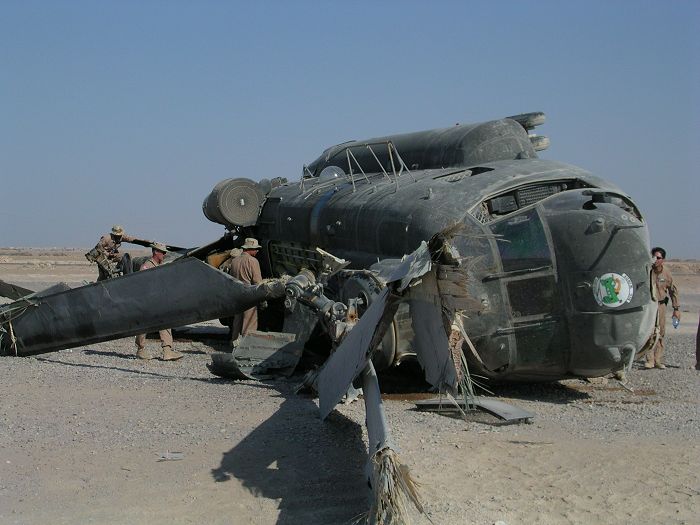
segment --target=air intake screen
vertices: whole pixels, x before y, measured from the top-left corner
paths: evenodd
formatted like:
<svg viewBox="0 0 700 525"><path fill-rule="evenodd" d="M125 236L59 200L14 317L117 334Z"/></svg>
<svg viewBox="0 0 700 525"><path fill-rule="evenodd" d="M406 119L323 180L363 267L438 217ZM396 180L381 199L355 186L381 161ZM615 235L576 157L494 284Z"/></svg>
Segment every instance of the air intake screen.
<svg viewBox="0 0 700 525"><path fill-rule="evenodd" d="M520 207L524 207L535 203L561 191L561 185L548 185L546 186L539 186L521 189L517 191L517 196Z"/></svg>

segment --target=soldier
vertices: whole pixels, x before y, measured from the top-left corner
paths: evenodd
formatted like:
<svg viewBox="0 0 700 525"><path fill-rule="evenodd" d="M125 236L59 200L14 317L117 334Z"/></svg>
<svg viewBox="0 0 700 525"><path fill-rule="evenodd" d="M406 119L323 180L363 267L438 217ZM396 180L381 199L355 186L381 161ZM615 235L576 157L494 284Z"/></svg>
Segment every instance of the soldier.
<svg viewBox="0 0 700 525"><path fill-rule="evenodd" d="M657 323L659 331L659 338L655 346L648 351L646 357L645 368L650 369L655 367L661 369L666 368L662 361L664 352L664 342L666 318L666 307L670 297L673 310L672 316L680 321L681 316L680 311L678 290L674 284L669 270L664 268L664 263L666 256L666 251L660 247L654 247L651 251L653 262L652 272L653 294L658 303Z"/></svg>
<svg viewBox="0 0 700 525"><path fill-rule="evenodd" d="M229 258L224 261L219 267L219 271L220 270L226 273L231 274L231 265L234 259L241 255L244 252L239 248L235 248L229 251Z"/></svg>
<svg viewBox="0 0 700 525"><path fill-rule="evenodd" d="M182 353L172 350L173 343L172 332L170 328L165 330L160 330L159 334L163 351L162 360L167 361L177 360L184 356ZM164 244L157 242L151 244L152 250L152 257L143 263L140 268L141 271L157 267L163 263L167 250ZM141 334L136 336L135 342L137 347L136 358L148 360L154 357L145 350L146 334Z"/></svg>
<svg viewBox="0 0 700 525"><path fill-rule="evenodd" d="M120 254L119 249L122 242L126 242L148 247L152 245L151 241L139 239L126 235L123 229L120 225L114 225L110 233L102 236L93 250L85 255L88 259L98 263L99 281L113 277L119 274L125 275L133 271L130 255L128 253Z"/></svg>
<svg viewBox="0 0 700 525"><path fill-rule="evenodd" d="M225 271L235 278L247 284L254 285L261 283L262 279L260 265L256 258L258 251L261 247L255 238L246 238L244 243L241 247L242 253L236 257L229 260L231 262L226 265ZM237 340L239 336L245 335L252 330L257 330L258 320L257 307L254 306L242 313L234 316L230 330L230 335L231 341Z"/></svg>
<svg viewBox="0 0 700 525"><path fill-rule="evenodd" d="M241 255L244 252L239 248L235 248L229 251L229 258L224 261L218 268L220 270L230 275L231 275L231 265L234 259ZM232 334L234 317L219 318L219 320L221 323L229 328L229 339Z"/></svg>

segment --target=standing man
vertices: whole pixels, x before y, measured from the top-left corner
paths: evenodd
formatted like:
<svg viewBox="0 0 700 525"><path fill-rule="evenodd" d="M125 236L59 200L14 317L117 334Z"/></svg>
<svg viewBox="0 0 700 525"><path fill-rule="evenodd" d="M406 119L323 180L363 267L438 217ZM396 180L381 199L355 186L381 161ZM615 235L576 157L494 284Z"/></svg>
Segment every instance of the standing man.
<svg viewBox="0 0 700 525"><path fill-rule="evenodd" d="M679 302L679 295L669 270L664 268L664 263L666 256L666 251L660 247L654 247L651 251L653 261L652 274L653 296L658 302L657 324L659 331L659 338L655 346L647 352L645 368L650 369L655 367L661 369L666 368L662 361L664 352L664 342L666 318L666 308L670 298L673 310L672 316L680 321L681 316Z"/></svg>
<svg viewBox="0 0 700 525"><path fill-rule="evenodd" d="M260 265L256 257L258 252L261 247L255 238L246 238L244 244L240 247L243 251L240 255L230 260L230 264L227 265L226 270L231 276L247 284L254 285L261 283L262 279ZM257 307L254 306L242 313L234 316L230 331L231 341L235 341L240 335L245 335L252 330L257 330L258 324L258 320Z"/></svg>
<svg viewBox="0 0 700 525"><path fill-rule="evenodd" d="M231 270L231 263L239 256L244 252L239 248L235 248L230 250L229 254L229 258L219 265L218 269L223 272L232 275ZM219 318L219 320L221 323L229 328L229 338L231 338L233 326L234 317Z"/></svg>
<svg viewBox="0 0 700 525"><path fill-rule="evenodd" d="M159 334L163 351L162 360L167 361L177 360L183 357L182 353L172 350L173 340L171 328L164 330L160 330ZM143 263L140 268L141 271L157 267L163 263L167 250L164 244L157 242L151 243L152 251L152 257ZM145 347L146 341L146 334L138 334L135 341L137 347L136 358L148 360L154 358L151 354L147 352Z"/></svg>
<svg viewBox="0 0 700 525"><path fill-rule="evenodd" d="M124 275L132 272L131 256L127 253L121 254L119 250L122 241L147 247L151 246L151 241L139 239L126 235L123 228L119 225L114 225L110 233L101 237L94 249L87 253L86 256L90 261L97 262L99 275L97 280L99 281L114 277L120 273Z"/></svg>

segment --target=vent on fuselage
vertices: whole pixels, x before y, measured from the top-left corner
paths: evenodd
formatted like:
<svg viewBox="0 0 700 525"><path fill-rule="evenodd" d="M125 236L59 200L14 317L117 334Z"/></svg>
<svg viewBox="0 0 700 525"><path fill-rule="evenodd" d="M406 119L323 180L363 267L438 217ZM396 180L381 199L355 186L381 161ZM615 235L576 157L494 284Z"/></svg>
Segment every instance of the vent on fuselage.
<svg viewBox="0 0 700 525"><path fill-rule="evenodd" d="M481 223L485 224L543 200L548 197L564 191L590 187L579 180L567 180L565 181L555 181L523 186L483 201L470 210L470 214Z"/></svg>

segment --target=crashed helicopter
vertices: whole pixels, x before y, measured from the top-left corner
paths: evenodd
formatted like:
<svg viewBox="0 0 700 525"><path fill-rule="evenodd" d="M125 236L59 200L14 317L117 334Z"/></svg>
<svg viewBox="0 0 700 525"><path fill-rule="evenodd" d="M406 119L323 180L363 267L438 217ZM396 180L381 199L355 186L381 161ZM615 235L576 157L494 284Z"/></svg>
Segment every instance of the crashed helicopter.
<svg viewBox="0 0 700 525"><path fill-rule="evenodd" d="M226 226L227 234L214 243L189 251L180 262L172 281L156 286L175 287L186 301L171 302L162 314L150 304L117 313L119 328L105 330L95 319L87 329L63 326L52 335L21 334L22 317L15 319L13 351L7 335L0 344L5 353L32 354L153 329L230 315L232 303L215 283L211 290L186 268L197 260L213 262L248 236L259 238L263 248L259 257L264 277L277 278L307 270L320 273L323 260L316 247L350 262L327 282L323 293L339 302L358 300L357 315L361 315L386 284L377 276L383 265L415 250L425 240L434 255L439 296L458 316L472 344L465 344L464 353L474 371L493 380L554 380L569 377L594 377L621 370L628 365L653 332L656 308L651 296L647 225L633 199L612 184L577 167L539 158L536 152L549 146L548 138L528 133L544 122L544 113L530 113L487 122L349 142L330 147L304 169L300 181L233 179L222 180L205 199L202 210L209 220ZM414 357L414 323L405 304L399 307L373 361L380 369ZM280 308L267 314L268 328L283 330L287 314ZM99 287L92 289L82 315L89 315L101 300ZM126 298L149 279L135 275L123 291ZM55 334L73 334L64 341ZM246 305L262 300L257 294ZM39 337L43 343L35 345L31 337Z"/></svg>
<svg viewBox="0 0 700 525"><path fill-rule="evenodd" d="M414 485L397 463L383 413L375 370L417 357L431 385L450 396L460 390L473 399L468 370L497 381L537 381L600 376L626 368L653 334L657 307L651 293L648 232L643 216L629 196L610 183L577 167L538 158L537 152L548 147L548 138L528 133L545 121L543 113L529 113L487 122L344 143L325 150L319 158L304 167L300 181L228 179L218 183L203 203L204 216L228 229L222 239L189 251L169 264L70 290L62 284L0 307L0 352L10 355L32 355L232 315L268 300L267 328L288 335L257 355L256 365L243 370L235 354L213 354L212 372L250 378L277 370L289 376L308 342L326 338L331 355L306 382L318 392L321 414L324 419L356 381L364 387L374 499L371 523L402 522L401 511L382 487L393 486L420 509ZM263 247L259 258L266 283L248 287L217 269L232 248L239 247L245 237L258 237ZM241 349L256 358L255 342L266 337L255 333Z"/></svg>
<svg viewBox="0 0 700 525"><path fill-rule="evenodd" d="M441 299L457 312L473 344L463 347L472 370L491 379L536 381L601 376L628 366L653 332L656 307L651 297L647 225L632 198L610 183L577 167L538 158L536 152L549 146L548 138L528 133L544 122L544 113L530 113L488 122L349 142L329 148L303 170L300 182L287 184L231 179L219 183L204 202L204 215L243 236L250 235L263 240L262 267L268 276L293 274L304 268L318 268L317 246L351 263L329 286L330 293L343 302L359 297L366 308L383 285L369 269L379 270L385 260L401 257L428 240L438 263L436 276ZM374 362L381 367L389 366L413 355L414 324L405 305L399 308Z"/></svg>

